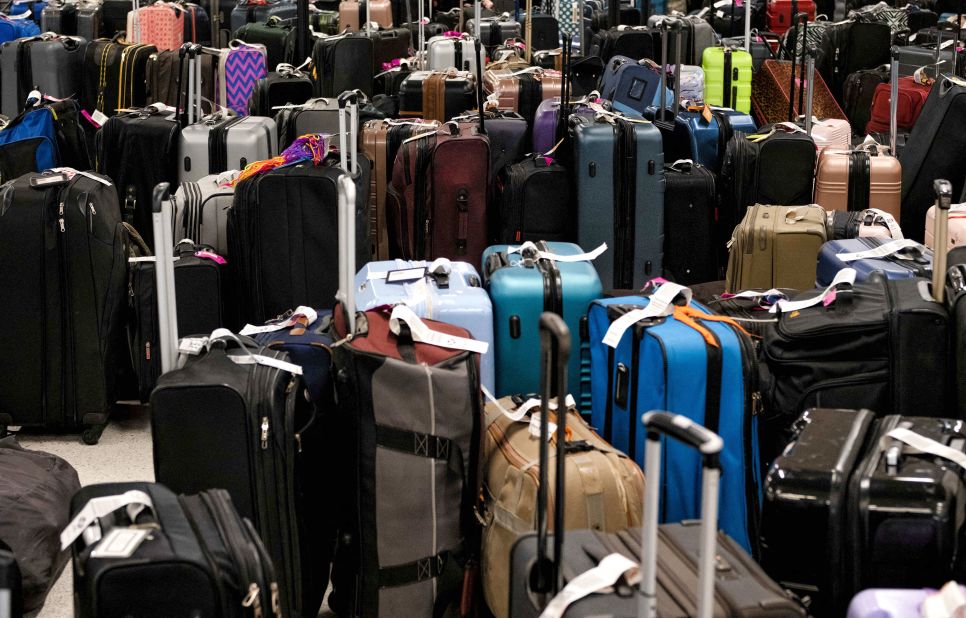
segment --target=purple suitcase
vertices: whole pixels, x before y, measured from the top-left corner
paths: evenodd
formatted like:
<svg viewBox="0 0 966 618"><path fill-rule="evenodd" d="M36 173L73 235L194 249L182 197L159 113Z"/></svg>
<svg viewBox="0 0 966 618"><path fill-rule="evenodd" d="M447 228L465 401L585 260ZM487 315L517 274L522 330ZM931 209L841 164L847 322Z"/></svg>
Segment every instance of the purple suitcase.
<svg viewBox="0 0 966 618"><path fill-rule="evenodd" d="M532 136L532 153L547 153L556 143L556 133L560 103L560 97L555 97L543 100L535 112ZM581 115L593 119L595 113L588 106L578 102L573 105L572 113Z"/></svg>
<svg viewBox="0 0 966 618"><path fill-rule="evenodd" d="M929 589L868 589L861 592L853 598L848 609L847 618L918 618L922 615L920 608L926 597L937 591ZM966 587L960 585L960 590L966 595Z"/></svg>

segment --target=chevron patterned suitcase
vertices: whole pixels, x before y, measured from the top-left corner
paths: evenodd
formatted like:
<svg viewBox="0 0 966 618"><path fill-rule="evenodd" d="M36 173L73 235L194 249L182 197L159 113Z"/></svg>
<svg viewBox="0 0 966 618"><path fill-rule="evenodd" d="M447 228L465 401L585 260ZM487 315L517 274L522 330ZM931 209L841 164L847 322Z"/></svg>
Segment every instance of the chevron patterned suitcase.
<svg viewBox="0 0 966 618"><path fill-rule="evenodd" d="M233 110L240 116L248 115L248 102L255 88L258 81L267 75L266 58L266 48L261 45L250 45L242 43L235 44L228 49L222 50L219 60L218 85L219 98L222 106Z"/></svg>

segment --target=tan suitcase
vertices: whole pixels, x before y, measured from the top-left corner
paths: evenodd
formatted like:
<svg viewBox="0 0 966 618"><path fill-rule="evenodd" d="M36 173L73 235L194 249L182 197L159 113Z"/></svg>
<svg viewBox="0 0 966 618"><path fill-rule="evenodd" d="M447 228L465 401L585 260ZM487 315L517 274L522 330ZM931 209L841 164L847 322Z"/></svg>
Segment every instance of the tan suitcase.
<svg viewBox="0 0 966 618"><path fill-rule="evenodd" d="M347 28L351 31L361 31L365 17L361 16L360 11L364 12L366 8L359 0L343 0L339 5L339 22L341 30ZM380 28L388 29L393 27L392 9L391 0L367 0L370 4L370 12L369 19L378 24Z"/></svg>
<svg viewBox="0 0 966 618"><path fill-rule="evenodd" d="M484 88L491 100L497 100L498 109L520 113L528 122L532 123L534 114L538 105L544 100L560 96L561 91L562 77L559 71L544 69L537 67L530 67L522 70L514 70L510 68L487 68L484 74ZM521 110L521 98L525 102L528 98L525 90L533 80L539 88L539 95L529 97L529 103L524 103L523 107L533 108Z"/></svg>
<svg viewBox="0 0 966 618"><path fill-rule="evenodd" d="M371 120L365 123L362 129L360 139L360 149L371 162L369 213L372 260L379 261L390 259L385 207L387 188L391 179L392 167L396 152L403 141L424 131L434 131L439 128L439 123L415 119L406 121L384 120Z"/></svg>
<svg viewBox="0 0 966 618"><path fill-rule="evenodd" d="M512 421L492 402L486 405L483 472L484 526L482 541L482 573L484 594L490 609L497 618L508 617L510 555L512 547L519 536L536 530L536 500L539 483L539 440L531 435L528 415L523 421ZM567 419L568 443L582 445L568 453L566 461L565 512L566 529L589 529L607 533L640 526L645 477L637 464L605 441L587 425L575 408L569 408ZM554 482L549 487L548 516L552 523L555 500ZM510 396L499 400L503 409L514 412L520 408ZM540 412L538 404L532 411Z"/></svg>
<svg viewBox="0 0 966 618"><path fill-rule="evenodd" d="M955 204L951 206L948 216L947 248L950 250L954 248L966 245L966 203L961 204ZM935 216L935 204L927 210L924 235L924 243L927 248L935 250L934 244Z"/></svg>
<svg viewBox="0 0 966 618"><path fill-rule="evenodd" d="M860 211L869 208L875 208L890 213L898 222L900 215L902 170L897 158L873 148L868 150L849 150L827 149L820 154L817 166L814 201L827 210Z"/></svg>
<svg viewBox="0 0 966 618"><path fill-rule="evenodd" d="M821 246L827 239L826 223L827 215L824 209L816 204L804 206L775 206L758 204L749 207L740 224L735 229L729 245L729 258L726 279L726 291L733 292L754 288L766 289L775 288L788 288L800 290L812 289L815 283L817 258Z"/></svg>

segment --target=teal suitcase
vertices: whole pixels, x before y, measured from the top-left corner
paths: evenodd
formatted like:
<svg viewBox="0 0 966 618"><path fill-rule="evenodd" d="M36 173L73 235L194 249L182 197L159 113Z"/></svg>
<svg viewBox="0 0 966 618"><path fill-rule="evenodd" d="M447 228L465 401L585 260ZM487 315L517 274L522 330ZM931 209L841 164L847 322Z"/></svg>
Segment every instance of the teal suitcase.
<svg viewBox="0 0 966 618"><path fill-rule="evenodd" d="M551 311L563 317L571 332L573 343L568 372L569 390L581 411L590 411L590 359L586 339L586 317L590 303L602 296L601 282L593 263L587 260L572 262L549 259L532 250L508 253L509 245L494 245L485 250L482 260L484 283L492 299L494 322L493 334L496 350L496 397L536 393L540 390L540 346L538 324L540 315L545 311ZM538 242L535 247L544 255L571 256L583 254L584 250L576 244L560 242Z"/></svg>

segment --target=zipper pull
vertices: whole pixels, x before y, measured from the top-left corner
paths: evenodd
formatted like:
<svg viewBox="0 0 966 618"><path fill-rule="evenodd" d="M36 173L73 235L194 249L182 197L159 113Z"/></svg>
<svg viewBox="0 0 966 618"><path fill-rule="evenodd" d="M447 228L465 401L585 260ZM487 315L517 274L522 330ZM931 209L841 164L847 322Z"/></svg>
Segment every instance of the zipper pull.
<svg viewBox="0 0 966 618"><path fill-rule="evenodd" d="M60 231L61 233L65 232L65 217L64 219L65 211L65 205L63 201L59 203L58 211L59 219L58 219Z"/></svg>
<svg viewBox="0 0 966 618"><path fill-rule="evenodd" d="M280 600L279 587L276 582L272 582L270 588L271 586L271 594L272 612L276 618L282 618L282 614L280 604Z"/></svg>
<svg viewBox="0 0 966 618"><path fill-rule="evenodd" d="M260 437L262 451L268 449L269 420L267 416L262 416L260 428L261 430Z"/></svg>
<svg viewBox="0 0 966 618"><path fill-rule="evenodd" d="M260 590L257 584L253 582L250 584L247 595L242 602L242 606L246 608L253 608L253 613L256 618L261 618L262 614L260 595Z"/></svg>
<svg viewBox="0 0 966 618"><path fill-rule="evenodd" d="M294 436L296 443L297 449L297 453L301 454L302 452L302 444L301 437L300 433L295 433Z"/></svg>
<svg viewBox="0 0 966 618"><path fill-rule="evenodd" d="M151 359L151 345L150 341L146 341L148 342L145 342L145 360L150 361Z"/></svg>
<svg viewBox="0 0 966 618"><path fill-rule="evenodd" d="M752 415L755 416L759 415L763 410L763 403L761 393L757 391L751 393L752 411Z"/></svg>
<svg viewBox="0 0 966 618"><path fill-rule="evenodd" d="M95 208L92 202L89 202L88 205L91 215L96 215L97 213Z"/></svg>

